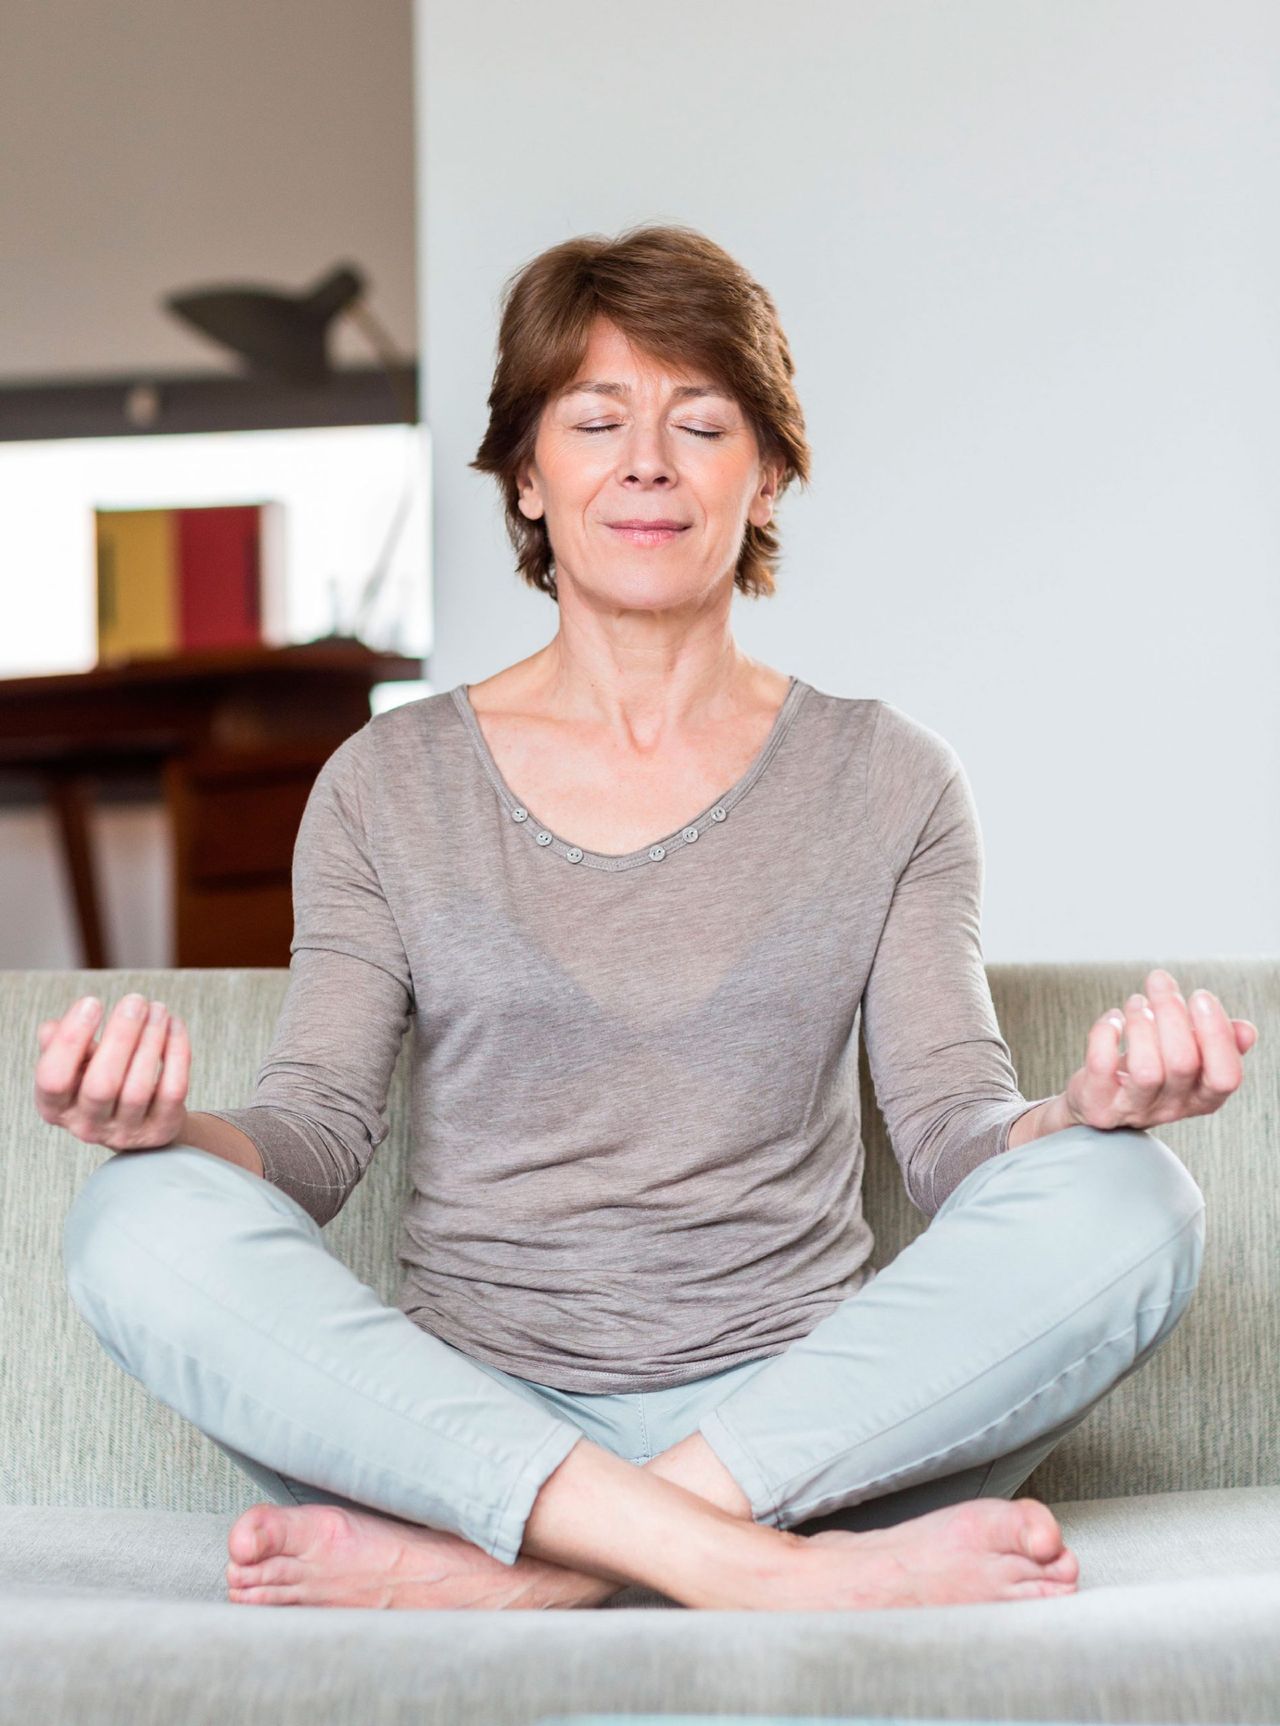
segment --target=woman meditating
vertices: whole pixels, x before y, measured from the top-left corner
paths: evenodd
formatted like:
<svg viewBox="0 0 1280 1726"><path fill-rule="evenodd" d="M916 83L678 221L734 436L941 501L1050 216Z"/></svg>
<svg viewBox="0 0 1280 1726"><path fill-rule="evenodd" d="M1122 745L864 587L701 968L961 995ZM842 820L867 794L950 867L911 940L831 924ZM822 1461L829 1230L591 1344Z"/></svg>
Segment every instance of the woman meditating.
<svg viewBox="0 0 1280 1726"><path fill-rule="evenodd" d="M638 1582L690 1607L825 1611L1070 1594L1080 1568L1048 1506L1016 1493L1053 1446L1172 1333L1196 1288L1205 1238L1203 1193L1151 1127L1218 1109L1237 1087L1256 1029L1160 970L1088 1031L1083 1063L1059 1094L1028 1102L997 1024L980 949L981 839L969 783L952 746L882 698L833 696L744 654L731 636L731 599L773 593L779 498L810 466L790 353L771 298L725 251L692 229L651 226L555 245L506 285L488 429L473 466L499 480L521 577L559 606L554 639L496 675L377 714L330 756L314 784L296 841L289 988L247 1107L188 1112L188 1032L163 1004L126 996L94 1043L98 1005L41 1025L36 1095L42 1118L114 1153L83 1184L65 1220L70 1295L114 1361L224 1448L267 1494L229 1529L228 1600L248 1604L447 1608L589 1607ZM389 1085L405 1033L411 1037L411 1185L398 1236L404 1287L389 1307L327 1249L323 1236L386 1137ZM878 1273L861 1204L858 1024L897 1163L928 1228Z"/></svg>

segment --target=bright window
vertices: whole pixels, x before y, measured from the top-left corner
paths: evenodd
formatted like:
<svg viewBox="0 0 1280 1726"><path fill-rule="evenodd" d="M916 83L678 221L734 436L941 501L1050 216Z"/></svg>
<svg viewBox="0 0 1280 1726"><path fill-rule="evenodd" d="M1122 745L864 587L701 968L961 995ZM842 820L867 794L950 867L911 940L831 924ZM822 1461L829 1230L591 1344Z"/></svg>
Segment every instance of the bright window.
<svg viewBox="0 0 1280 1726"><path fill-rule="evenodd" d="M362 589L399 521L384 580L361 637L371 646L419 656L430 651L432 633L429 572L428 434L424 426L390 425L0 443L0 677L87 670L96 660L93 510L280 500L285 506L285 578L288 640L302 643L332 631L349 632ZM425 682L376 685L372 704L375 711L430 693Z"/></svg>

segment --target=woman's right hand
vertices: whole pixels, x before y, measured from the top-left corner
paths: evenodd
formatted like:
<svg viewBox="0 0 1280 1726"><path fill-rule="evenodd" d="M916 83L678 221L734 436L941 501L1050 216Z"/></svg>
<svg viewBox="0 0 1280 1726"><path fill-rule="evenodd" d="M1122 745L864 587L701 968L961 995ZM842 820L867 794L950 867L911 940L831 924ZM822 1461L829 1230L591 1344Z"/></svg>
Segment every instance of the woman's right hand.
<svg viewBox="0 0 1280 1726"><path fill-rule="evenodd" d="M105 1145L113 1151L165 1147L181 1138L187 1115L185 1103L190 1069L190 1048L183 1020L170 1016L164 1004L135 994L124 997L107 1018L100 1043L93 1040L103 1007L93 996L77 1002L59 1019L41 1021L36 1033L41 1052L35 1068L35 1101L43 1121L66 1129L85 1143ZM126 1010L132 1002L141 1008L134 1018Z"/></svg>

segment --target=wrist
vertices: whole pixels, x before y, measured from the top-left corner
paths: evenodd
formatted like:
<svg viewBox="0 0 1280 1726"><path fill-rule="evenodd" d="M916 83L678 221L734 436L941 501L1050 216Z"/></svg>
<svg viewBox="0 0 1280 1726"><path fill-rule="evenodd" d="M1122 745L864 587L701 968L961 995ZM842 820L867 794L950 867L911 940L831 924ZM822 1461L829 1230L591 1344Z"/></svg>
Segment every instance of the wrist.
<svg viewBox="0 0 1280 1726"><path fill-rule="evenodd" d="M1080 1124L1070 1107L1065 1091L1046 1103L1046 1118L1045 1134L1060 1131L1072 1126Z"/></svg>
<svg viewBox="0 0 1280 1726"><path fill-rule="evenodd" d="M1014 1119L1009 1131L1006 1148L1011 1150L1034 1140L1065 1129L1077 1123L1071 1112L1064 1092L1053 1098L1045 1100Z"/></svg>

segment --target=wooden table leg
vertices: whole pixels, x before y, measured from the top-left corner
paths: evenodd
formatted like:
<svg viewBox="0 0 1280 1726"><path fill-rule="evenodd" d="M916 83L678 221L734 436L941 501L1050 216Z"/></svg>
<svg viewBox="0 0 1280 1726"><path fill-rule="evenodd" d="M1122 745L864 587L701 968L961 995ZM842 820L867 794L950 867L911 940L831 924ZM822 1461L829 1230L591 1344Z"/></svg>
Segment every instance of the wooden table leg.
<svg viewBox="0 0 1280 1726"><path fill-rule="evenodd" d="M111 969L106 952L92 853L86 778L47 772L44 776L47 793L58 822L65 868L73 894L81 943L83 965L90 969Z"/></svg>

